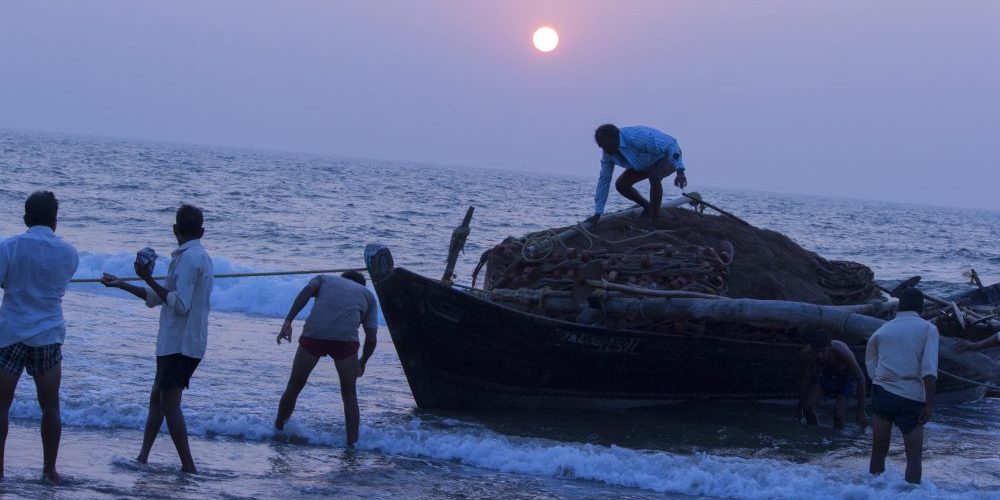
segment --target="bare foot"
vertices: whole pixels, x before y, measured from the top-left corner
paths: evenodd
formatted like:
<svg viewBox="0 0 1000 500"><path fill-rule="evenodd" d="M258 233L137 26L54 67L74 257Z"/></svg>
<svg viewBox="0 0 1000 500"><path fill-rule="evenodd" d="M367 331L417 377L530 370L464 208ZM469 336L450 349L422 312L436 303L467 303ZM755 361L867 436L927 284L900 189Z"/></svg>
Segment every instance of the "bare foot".
<svg viewBox="0 0 1000 500"><path fill-rule="evenodd" d="M182 466L181 471L182 473L193 474L198 474L196 467L192 464L188 466Z"/></svg>
<svg viewBox="0 0 1000 500"><path fill-rule="evenodd" d="M62 480L60 475L54 470L47 470L43 471L42 480L43 482L53 486L57 486L62 484Z"/></svg>
<svg viewBox="0 0 1000 500"><path fill-rule="evenodd" d="M148 463L148 454L141 453L136 457L135 461L139 463L144 465Z"/></svg>
<svg viewBox="0 0 1000 500"><path fill-rule="evenodd" d="M285 425L286 421L280 420L276 418L275 423L274 421L274 426L278 431L282 431Z"/></svg>

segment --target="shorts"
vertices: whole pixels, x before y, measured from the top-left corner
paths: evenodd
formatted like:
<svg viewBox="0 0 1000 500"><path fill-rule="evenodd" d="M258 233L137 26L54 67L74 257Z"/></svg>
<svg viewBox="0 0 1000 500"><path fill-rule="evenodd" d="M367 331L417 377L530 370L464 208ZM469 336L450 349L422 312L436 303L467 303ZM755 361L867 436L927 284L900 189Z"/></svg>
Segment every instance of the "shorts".
<svg viewBox="0 0 1000 500"><path fill-rule="evenodd" d="M30 376L37 377L56 367L62 361L61 344L51 344L35 347L20 342L0 349L0 369L12 375L19 377L25 368Z"/></svg>
<svg viewBox="0 0 1000 500"><path fill-rule="evenodd" d="M841 373L833 373L825 372L818 377L817 383L823 391L826 398L838 397L842 395L849 399L855 396L857 382L854 377L845 372Z"/></svg>
<svg viewBox="0 0 1000 500"><path fill-rule="evenodd" d="M636 171L646 175L648 177L657 174L661 177L665 177L677 171L683 171L685 167L682 160L682 154L679 148L670 149L652 165L644 169L633 169ZM674 170L669 169L674 168Z"/></svg>
<svg viewBox="0 0 1000 500"><path fill-rule="evenodd" d="M200 363L200 359L189 357L179 353L162 356L157 356L156 361L157 369L154 384L154 388L163 391L174 389L179 387L184 389L188 388L191 377Z"/></svg>
<svg viewBox="0 0 1000 500"><path fill-rule="evenodd" d="M311 355L321 358L328 355L335 360L341 360L351 356L356 356L360 346L360 343L356 341L346 341L318 339L300 335L299 340L299 345Z"/></svg>
<svg viewBox="0 0 1000 500"><path fill-rule="evenodd" d="M899 427L905 437L917 427L919 417L925 406L925 403L908 399L889 392L878 385L873 385L872 408L874 414L883 419L894 423Z"/></svg>

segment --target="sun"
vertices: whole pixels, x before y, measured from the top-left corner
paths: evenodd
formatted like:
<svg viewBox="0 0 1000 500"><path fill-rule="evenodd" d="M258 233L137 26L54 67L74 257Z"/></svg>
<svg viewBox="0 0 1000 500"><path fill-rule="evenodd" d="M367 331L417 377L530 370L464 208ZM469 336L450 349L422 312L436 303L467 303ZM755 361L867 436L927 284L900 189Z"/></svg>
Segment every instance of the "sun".
<svg viewBox="0 0 1000 500"><path fill-rule="evenodd" d="M534 47L541 52L550 52L556 48L559 42L559 37L557 32L552 27L544 26L535 31L532 39Z"/></svg>

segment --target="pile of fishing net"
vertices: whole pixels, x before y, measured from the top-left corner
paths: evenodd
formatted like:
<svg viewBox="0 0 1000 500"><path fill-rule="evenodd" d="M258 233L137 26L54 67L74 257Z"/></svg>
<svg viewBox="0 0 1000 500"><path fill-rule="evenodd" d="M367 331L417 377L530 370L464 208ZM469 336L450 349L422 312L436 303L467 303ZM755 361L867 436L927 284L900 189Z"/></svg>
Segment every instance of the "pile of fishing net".
<svg viewBox="0 0 1000 500"><path fill-rule="evenodd" d="M522 237L509 237L482 255L486 266L484 286L486 290L513 289L570 290L583 267L591 261L603 263L604 279L610 282L656 290L675 290L704 293L729 297L783 300L833 305L864 303L880 295L871 271L867 266L852 262L828 260L801 247L783 234L750 225L734 217L709 214L685 208L672 208L664 211L654 229L638 219L639 210L635 208L605 216L595 225L584 223L532 233Z"/></svg>

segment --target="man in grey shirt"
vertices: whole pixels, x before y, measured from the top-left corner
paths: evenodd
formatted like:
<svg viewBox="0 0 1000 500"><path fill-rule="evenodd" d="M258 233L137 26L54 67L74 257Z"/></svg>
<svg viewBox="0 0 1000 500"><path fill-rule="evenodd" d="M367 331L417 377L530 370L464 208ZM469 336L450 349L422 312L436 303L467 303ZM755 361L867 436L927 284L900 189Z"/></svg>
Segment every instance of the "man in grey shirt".
<svg viewBox="0 0 1000 500"><path fill-rule="evenodd" d="M347 445L352 448L358 439L360 415L356 392L356 379L363 375L366 364L374 352L377 340L377 304L373 293L365 287L365 277L358 272L348 271L339 276L320 275L313 278L300 292L294 301L277 338L278 345L284 339L290 343L292 339L292 321L306 305L311 298L315 299L312 310L304 325L286 389L280 401L275 423L277 429L281 431L293 412L298 396L319 359L328 355L333 358L339 377L346 421ZM360 346L358 332L359 326L363 326L365 333L364 349L360 361L356 355Z"/></svg>
<svg viewBox="0 0 1000 500"><path fill-rule="evenodd" d="M61 434L59 388L61 380L61 348L66 332L61 303L62 298L79 262L76 249L54 234L57 220L58 202L52 192L42 191L31 194L25 203L24 223L29 228L25 233L0 241L0 286L5 290L0 308L0 479L3 475L4 448L8 430L8 415L19 378L25 369L34 378L39 406L42 410L41 433L43 448L43 480L51 484L61 484L61 479L55 468Z"/></svg>

